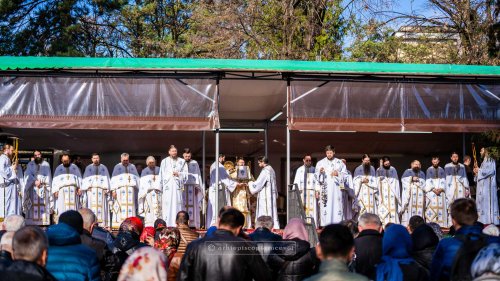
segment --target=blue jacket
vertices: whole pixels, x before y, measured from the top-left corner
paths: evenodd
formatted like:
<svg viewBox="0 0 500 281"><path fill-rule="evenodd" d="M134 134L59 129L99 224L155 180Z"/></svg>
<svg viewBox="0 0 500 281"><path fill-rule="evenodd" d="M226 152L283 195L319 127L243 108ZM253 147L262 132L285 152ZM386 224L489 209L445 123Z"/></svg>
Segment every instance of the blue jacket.
<svg viewBox="0 0 500 281"><path fill-rule="evenodd" d="M47 270L59 281L80 281L101 281L100 274L99 264L94 250L82 244L79 233L75 229L68 225L60 222L59 224L50 226L47 231L49 243L48 258L46 266Z"/></svg>
<svg viewBox="0 0 500 281"><path fill-rule="evenodd" d="M431 280L440 280L444 278L449 280L449 276L454 260L455 256L463 242L453 237L449 237L451 238L446 238L440 241L434 254L432 259L431 270ZM472 233L478 234L482 233L482 228L479 226L462 226L456 233L456 235L460 234L465 235ZM489 244L494 243L500 243L500 237L493 237L491 236L488 242Z"/></svg>

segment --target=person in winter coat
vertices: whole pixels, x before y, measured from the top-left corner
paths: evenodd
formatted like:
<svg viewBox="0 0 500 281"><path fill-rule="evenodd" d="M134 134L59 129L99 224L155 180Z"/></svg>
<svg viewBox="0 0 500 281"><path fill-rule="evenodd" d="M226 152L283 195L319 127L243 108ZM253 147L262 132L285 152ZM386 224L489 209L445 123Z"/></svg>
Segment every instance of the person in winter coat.
<svg viewBox="0 0 500 281"><path fill-rule="evenodd" d="M432 260L432 257L438 243L439 243L439 239L432 228L426 224L418 226L411 235L412 242L413 246L413 251L412 256L419 265L426 269L429 273Z"/></svg>
<svg viewBox="0 0 500 281"><path fill-rule="evenodd" d="M355 240L355 247L356 255L355 266L356 272L365 276L371 280L375 280L376 272L375 266L380 262L382 254L382 223L378 215L370 213L365 213L359 217L358 227L359 233Z"/></svg>
<svg viewBox="0 0 500 281"><path fill-rule="evenodd" d="M411 256L412 246L412 241L407 229L401 225L395 224L385 229L382 245L383 253L381 263L376 266L377 270L376 281L425 281L429 279L429 276L425 270L417 264Z"/></svg>
<svg viewBox="0 0 500 281"><path fill-rule="evenodd" d="M61 214L57 225L53 225L48 228L47 233L49 244L47 269L58 281L76 281L80 280L87 281L101 280L100 275L100 269L96 254L94 250L82 244L80 235L83 230L83 220L81 215L76 211L70 210ZM71 226L61 221L72 222L78 230Z"/></svg>
<svg viewBox="0 0 500 281"><path fill-rule="evenodd" d="M282 247L275 247L275 249L268 258L268 264L277 276L278 280L289 281L302 280L312 275L317 272L319 265L319 261L315 254L315 250L308 241L309 237L303 220L298 218L293 218L288 223L284 230L283 240L278 244Z"/></svg>

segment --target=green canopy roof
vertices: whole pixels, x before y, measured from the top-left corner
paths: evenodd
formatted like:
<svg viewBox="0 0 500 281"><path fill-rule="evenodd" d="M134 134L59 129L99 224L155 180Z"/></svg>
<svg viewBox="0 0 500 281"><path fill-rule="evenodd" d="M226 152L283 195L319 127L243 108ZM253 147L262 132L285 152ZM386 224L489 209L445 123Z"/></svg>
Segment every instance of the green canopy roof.
<svg viewBox="0 0 500 281"><path fill-rule="evenodd" d="M98 58L76 57L16 57L2 56L0 60L0 71L25 70L135 70L168 71L180 70L185 71L232 71L255 72L277 72L312 73L375 74L429 75L448 76L487 76L491 77L500 76L500 66L459 65L441 64L412 64L390 63L354 62L327 62L305 61L275 60L248 60L226 59L189 59L157 58Z"/></svg>

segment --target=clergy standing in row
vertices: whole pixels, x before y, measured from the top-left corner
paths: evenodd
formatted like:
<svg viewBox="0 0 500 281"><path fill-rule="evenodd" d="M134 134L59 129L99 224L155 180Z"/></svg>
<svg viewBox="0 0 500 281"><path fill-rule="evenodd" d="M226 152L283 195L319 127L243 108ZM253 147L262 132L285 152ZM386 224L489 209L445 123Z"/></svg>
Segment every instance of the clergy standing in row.
<svg viewBox="0 0 500 281"><path fill-rule="evenodd" d="M435 156L431 160L432 166L427 169L426 176L426 188L427 194L425 212L425 218L427 222L433 222L438 224L443 227L450 227L451 223L448 219L448 205L449 203L446 197L446 178L444 169L439 166L440 161L439 157Z"/></svg>
<svg viewBox="0 0 500 281"><path fill-rule="evenodd" d="M485 224L492 224L499 225L499 210L497 193L496 172L496 164L494 159L490 157L490 151L486 148L482 148L479 153L483 159L480 168L475 168L474 173L476 174L475 179L477 183L477 188L476 199L479 217L479 221Z"/></svg>
<svg viewBox="0 0 500 281"><path fill-rule="evenodd" d="M382 166L378 168L376 172L377 176L377 181L379 185L379 189L378 196L379 200L378 205L378 213L383 225L390 223L394 223L399 224L400 221L399 216L399 211L401 207L400 184L399 178L396 169L391 166L390 158L387 155L382 158Z"/></svg>
<svg viewBox="0 0 500 281"><path fill-rule="evenodd" d="M319 197L320 187L316 180L315 175L315 169L312 165L312 158L310 154L306 154L303 159L303 165L297 169L293 183L297 185L300 192L300 198L304 207L306 216L314 219L316 225L319 225L318 218L318 207L317 198Z"/></svg>
<svg viewBox="0 0 500 281"><path fill-rule="evenodd" d="M18 167L17 163L12 163L11 159L13 155L14 147L6 143L3 147L3 153L0 157L0 198L1 210L0 217L4 218L10 215L21 215L21 205L22 205L20 193L22 187L18 177Z"/></svg>
<svg viewBox="0 0 500 281"><path fill-rule="evenodd" d="M152 155L146 158L146 167L142 170L139 187L138 200L138 214L144 217L144 226L154 226L154 222L159 218L162 218L162 197L163 191L159 174L160 168L156 164L156 160Z"/></svg>
<svg viewBox="0 0 500 281"><path fill-rule="evenodd" d="M424 215L426 195L425 182L425 175L423 171L421 171L421 165L418 160L414 160L411 164L411 168L406 170L403 175L401 180L403 188L402 193L402 209L400 213L402 213L402 217L401 222L402 225L408 225L411 217L417 215L423 217Z"/></svg>
<svg viewBox="0 0 500 281"><path fill-rule="evenodd" d="M61 159L62 164L57 167L55 171L51 189L54 199L54 211L57 216L68 210L76 210L80 208L79 196L81 192L81 186L82 178L80 169L75 165L70 162L70 157L68 153L63 153Z"/></svg>
<svg viewBox="0 0 500 281"><path fill-rule="evenodd" d="M103 226L109 226L109 218L108 201L110 190L110 183L109 172L106 166L100 163L100 157L98 153L93 153L91 159L92 163L85 168L81 190L82 190L81 195L82 208L88 208L96 215L97 223Z"/></svg>
<svg viewBox="0 0 500 281"><path fill-rule="evenodd" d="M335 148L330 145L325 147L326 157L318 162L315 169L316 177L321 190L320 193L320 225L325 226L334 223L340 223L343 219L343 207L341 186L344 180L344 177L346 173L346 167L340 159L334 158L335 152Z"/></svg>
<svg viewBox="0 0 500 281"><path fill-rule="evenodd" d="M362 157L362 164L355 169L353 181L356 196L360 206L359 217L365 213L377 214L377 204L376 202L379 190L378 185L375 168L371 164L369 155L365 154Z"/></svg>
<svg viewBox="0 0 500 281"><path fill-rule="evenodd" d="M33 156L33 160L28 163L24 175L25 188L22 194L24 194L23 199L23 210L25 214L26 224L31 225L48 226L50 223L50 205L52 174L50 164L42 158L42 154L39 150L35 150Z"/></svg>
<svg viewBox="0 0 500 281"><path fill-rule="evenodd" d="M277 194L276 177L274 169L269 165L267 157L263 156L258 158L258 163L260 168L262 168L261 172L258 178L254 181L250 181L248 184L249 189L252 194L257 194L256 220L255 223L257 223L257 218L264 216L268 216L272 217L273 221L273 228L278 229L280 228L277 211Z"/></svg>
<svg viewBox="0 0 500 281"><path fill-rule="evenodd" d="M197 161L192 158L192 154L189 148L185 148L183 153L183 157L186 164L187 170L186 180L184 186L183 200L185 204L183 210L188 212L190 220L189 222L189 226L199 229L201 224L200 219L200 212L202 208L202 204L204 199L204 192L205 188L202 180L200 168Z"/></svg>
<svg viewBox="0 0 500 281"><path fill-rule="evenodd" d="M452 152L450 158L452 162L445 165L446 185L446 193L447 199L450 204L457 199L462 198L468 198L470 194L469 189L469 185L466 173L466 170L464 165L458 162L459 160L459 156L457 152Z"/></svg>
<svg viewBox="0 0 500 281"><path fill-rule="evenodd" d="M211 165L210 170L210 182L208 203L207 210L207 227L216 225L217 219L217 215L219 210L216 210L216 192L218 192L218 186L223 190L225 206L231 206L230 192L233 192L239 184L236 180L231 179L223 164L225 160L225 155L220 153L218 160ZM219 174L218 183L216 183L216 172L218 168ZM218 206L219 209L224 206ZM221 196L220 192L218 196Z"/></svg>
<svg viewBox="0 0 500 281"><path fill-rule="evenodd" d="M162 203L162 215L168 227L176 227L176 221L175 221L177 213L185 208L185 203L183 199L184 185L186 181L188 168L184 159L177 156L177 148L173 145L171 145L168 152L169 156L162 160L160 167L160 179L163 192Z"/></svg>
<svg viewBox="0 0 500 281"><path fill-rule="evenodd" d="M118 228L125 219L129 217L136 216L137 202L137 197L139 185L139 176L137 171L135 165L129 162L129 154L125 153L121 153L121 162L114 166L111 181L111 188L113 201L112 202L112 217L111 228Z"/></svg>

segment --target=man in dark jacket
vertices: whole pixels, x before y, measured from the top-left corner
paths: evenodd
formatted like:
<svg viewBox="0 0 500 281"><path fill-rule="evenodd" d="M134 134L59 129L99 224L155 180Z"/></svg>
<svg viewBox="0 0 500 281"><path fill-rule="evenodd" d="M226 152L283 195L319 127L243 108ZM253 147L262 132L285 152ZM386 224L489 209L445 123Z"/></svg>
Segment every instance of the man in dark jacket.
<svg viewBox="0 0 500 281"><path fill-rule="evenodd" d="M477 208L475 202L471 199L462 198L454 201L450 206L450 210L453 226L456 230L455 236L453 237L442 239L438 245L432 259L431 270L431 280L449 280L452 267L456 255L463 243L457 236L476 235L481 235L482 231L481 227L475 224L478 218ZM488 237L487 244L496 243L500 243L500 237Z"/></svg>
<svg viewBox="0 0 500 281"><path fill-rule="evenodd" d="M14 261L6 270L1 273L1 280L8 281L24 281L28 280L33 281L57 281L45 268L47 260L48 240L44 233L40 228L33 226L28 226L22 228L15 233L13 240L13 249Z"/></svg>
<svg viewBox="0 0 500 281"><path fill-rule="evenodd" d="M81 215L77 211L69 210L60 215L58 224L50 226L47 231L47 235L49 240L49 245L47 269L57 280L61 281L72 280L70 281L87 280L92 281L97 280L101 280L99 265L95 251L87 246L81 243L80 235L83 231L83 220Z"/></svg>
<svg viewBox="0 0 500 281"><path fill-rule="evenodd" d="M282 237L274 233L270 230L273 226L273 222L272 217L268 216L260 216L257 220L256 224L257 228L254 232L249 235L250 239L257 244L258 250L261 254L264 261L267 262L267 259L271 251L274 242L281 241Z"/></svg>
<svg viewBox="0 0 500 281"><path fill-rule="evenodd" d="M236 280L240 281L249 280L271 280L271 275L266 265L257 250L255 250L255 245L237 236L244 224L245 219L242 213L235 209L229 209L222 214L219 223L218 228L213 235L191 242L188 247L182 261L177 280L191 280L195 281L208 280Z"/></svg>
<svg viewBox="0 0 500 281"><path fill-rule="evenodd" d="M12 256L12 239L13 241L14 232L6 232L2 237L0 240L0 270L2 270L8 267L12 262L13 261Z"/></svg>
<svg viewBox="0 0 500 281"><path fill-rule="evenodd" d="M376 274L375 265L381 262L382 250L382 225L380 219L376 214L366 213L360 216L358 224L359 235L355 240L356 259L355 264L356 272L365 276L371 280L375 280Z"/></svg>

